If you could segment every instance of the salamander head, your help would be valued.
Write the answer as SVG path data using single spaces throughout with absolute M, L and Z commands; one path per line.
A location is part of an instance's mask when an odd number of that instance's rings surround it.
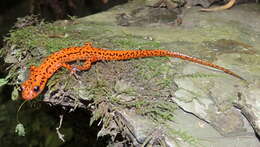
M 28 80 L 27 80 L 21 84 L 22 94 L 22 98 L 26 100 L 31 100 L 37 97 L 43 90 L 45 86 L 45 80 L 43 80 L 43 77 L 41 73 L 36 72 L 36 67 L 32 66 L 30 69 L 30 74 Z

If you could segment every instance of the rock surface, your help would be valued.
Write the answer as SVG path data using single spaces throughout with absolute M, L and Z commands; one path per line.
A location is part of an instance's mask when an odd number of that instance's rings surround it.
M 44 47 L 51 49 L 47 53 L 55 51 L 59 43 L 63 45 L 78 44 L 88 41 L 93 41 L 96 47 L 119 50 L 124 49 L 143 49 L 160 48 L 179 52 L 204 59 L 232 70 L 248 80 L 242 81 L 221 72 L 192 63 L 171 58 L 154 58 L 109 62 L 98 62 L 88 71 L 81 72 L 80 81 L 68 76 L 68 72 L 58 72 L 48 83 L 49 90 L 44 95 L 44 101 L 59 105 L 78 107 L 93 111 L 92 122 L 101 119 L 104 125 L 98 136 L 110 135 L 112 139 L 116 140 L 118 133 L 121 133 L 124 139 L 136 146 L 149 144 L 175 146 L 223 146 L 228 144 L 230 147 L 259 146 L 259 141 L 255 134 L 260 135 L 260 57 L 260 7 L 252 4 L 236 6 L 229 10 L 213 13 L 200 13 L 197 8 L 186 9 L 181 26 L 172 24 L 177 18 L 177 14 L 161 8 L 154 9 L 155 13 L 151 13 L 153 9 L 145 7 L 145 2 L 141 0 L 136 0 L 102 13 L 70 21 L 56 22 L 56 25 L 66 32 L 62 40 L 67 36 L 73 38 L 71 42 L 66 44 L 63 40 L 59 41 L 54 40 L 55 46 L 48 41 L 36 43 L 40 39 L 34 36 L 34 41 L 30 42 L 33 47 L 38 45 L 49 44 Z M 9 56 L 6 60 L 12 63 L 18 61 Z M 46 52 L 40 50 L 40 54 L 45 54 Z M 40 59 L 31 59 L 35 62 Z

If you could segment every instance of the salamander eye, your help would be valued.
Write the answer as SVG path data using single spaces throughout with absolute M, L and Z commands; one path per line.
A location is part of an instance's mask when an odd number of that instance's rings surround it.
M 25 90 L 25 88 L 22 84 L 22 86 L 20 86 L 21 90 Z
M 39 92 L 40 88 L 39 86 L 35 86 L 33 90 L 35 91 L 33 92 Z

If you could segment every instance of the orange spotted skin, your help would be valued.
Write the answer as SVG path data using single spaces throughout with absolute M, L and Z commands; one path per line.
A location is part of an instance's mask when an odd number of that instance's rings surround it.
M 22 90 L 22 98 L 26 100 L 30 100 L 35 98 L 43 91 L 48 80 L 56 71 L 62 67 L 69 69 L 70 71 L 74 73 L 78 70 L 87 70 L 91 67 L 91 63 L 93 63 L 102 60 L 123 60 L 135 58 L 139 58 L 155 56 L 166 56 L 178 58 L 211 67 L 220 70 L 224 72 L 240 79 L 244 79 L 238 75 L 231 71 L 222 67 L 197 58 L 191 57 L 180 53 L 163 50 L 132 50 L 122 51 L 110 50 L 99 48 L 93 47 L 91 43 L 85 43 L 85 45 L 83 46 L 66 48 L 52 54 L 45 59 L 41 65 L 37 67 L 35 66 L 30 66 L 30 71 L 29 78 L 24 82 L 23 82 L 21 86 Z M 83 65 L 77 66 L 73 66 L 67 63 L 72 62 L 78 60 L 85 61 Z

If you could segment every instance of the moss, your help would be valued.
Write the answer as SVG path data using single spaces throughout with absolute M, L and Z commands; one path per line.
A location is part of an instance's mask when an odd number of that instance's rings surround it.
M 178 75 L 175 77 L 179 79 L 184 78 L 189 78 L 193 79 L 202 78 L 212 78 L 221 77 L 221 75 L 210 74 L 195 72 L 197 73 L 187 74 Z
M 121 50 L 132 49 L 149 49 L 158 48 L 162 45 L 158 42 L 149 40 L 150 39 L 147 39 L 143 36 L 138 36 L 126 33 L 122 34 L 124 35 L 117 35 L 113 37 L 115 37 L 111 42 L 115 47 L 115 49 L 118 48 Z
M 65 27 L 55 25 L 55 24 L 46 23 L 42 23 L 35 26 L 29 26 L 22 28 L 10 31 L 9 36 L 5 38 L 6 45 L 2 54 L 4 56 L 11 56 L 15 59 L 17 59 L 13 61 L 18 63 L 17 64 L 13 64 L 9 70 L 9 75 L 7 76 L 11 79 L 10 83 L 15 83 L 16 79 L 14 78 L 23 73 L 23 77 L 26 77 L 27 74 L 24 71 L 23 67 L 25 66 L 29 67 L 31 65 L 39 65 L 41 61 L 42 57 L 49 55 L 51 53 L 63 48 L 74 45 L 78 45 L 80 41 L 77 41 L 68 35 L 66 37 L 66 33 L 70 34 Z M 11 47 L 11 50 L 8 49 Z M 24 78 L 20 78 L 23 80 Z M 13 72 L 18 71 L 20 72 Z
M 200 142 L 201 140 L 190 135 L 186 132 L 181 130 L 170 129 L 167 131 L 170 131 L 168 132 L 172 134 L 170 135 L 174 137 L 175 138 L 179 138 L 174 140 L 176 141 L 176 144 L 178 144 L 178 140 L 182 140 L 182 141 L 187 143 L 195 147 L 203 147 L 203 146 Z

